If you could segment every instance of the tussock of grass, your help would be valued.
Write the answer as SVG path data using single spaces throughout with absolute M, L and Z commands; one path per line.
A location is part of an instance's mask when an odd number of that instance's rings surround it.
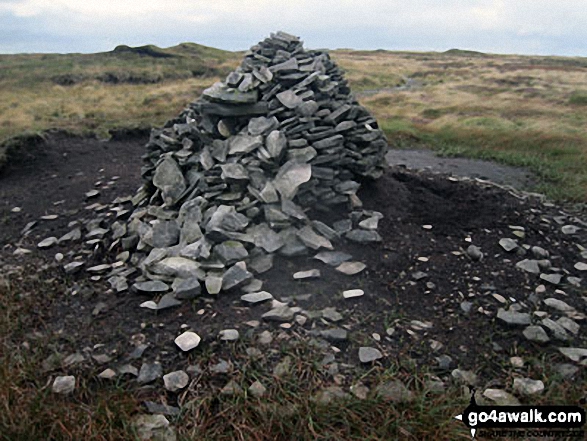
M 569 98 L 569 103 L 573 105 L 586 106 L 587 106 L 587 91 L 574 91 Z

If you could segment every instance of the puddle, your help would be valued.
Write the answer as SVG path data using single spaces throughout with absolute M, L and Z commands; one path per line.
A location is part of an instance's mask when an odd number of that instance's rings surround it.
M 457 176 L 484 179 L 502 185 L 509 185 L 519 190 L 530 191 L 536 186 L 538 180 L 529 170 L 494 163 L 489 161 L 461 158 L 449 158 L 437 156 L 434 152 L 426 150 L 404 150 L 390 149 L 386 156 L 387 163 L 393 166 L 404 166 L 409 169 L 422 170 L 430 170 L 434 172 L 450 174 Z

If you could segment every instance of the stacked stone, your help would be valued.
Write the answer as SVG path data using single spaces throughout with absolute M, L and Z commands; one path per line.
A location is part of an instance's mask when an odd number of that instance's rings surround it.
M 356 195 L 360 178 L 378 178 L 382 172 L 387 143 L 374 118 L 354 100 L 342 72 L 325 52 L 305 51 L 299 38 L 279 31 L 250 49 L 240 66 L 226 78 L 203 92 L 203 96 L 160 130 L 153 130 L 144 159 L 143 176 L 146 182 L 134 198 L 135 209 L 121 242 L 124 249 L 140 251 L 135 257 L 146 277 L 163 282 L 186 283 L 194 288 L 204 281 L 208 292 L 214 294 L 240 284 L 252 277 L 245 262 L 258 274 L 271 267 L 273 253 L 289 256 L 306 254 L 309 249 L 332 249 L 332 241 L 343 235 L 358 242 L 379 241 L 380 237 L 375 230 L 380 214 L 354 210 L 348 218 L 332 226 L 309 220 L 306 213 L 309 208 L 321 209 L 343 203 L 355 208 L 362 206 Z

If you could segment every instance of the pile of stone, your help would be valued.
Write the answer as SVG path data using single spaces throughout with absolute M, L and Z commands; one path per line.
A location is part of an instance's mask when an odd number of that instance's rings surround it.
M 362 179 L 374 179 L 382 174 L 387 142 L 374 117 L 354 100 L 342 72 L 325 52 L 305 50 L 299 38 L 279 31 L 250 49 L 240 66 L 225 79 L 204 91 L 201 97 L 161 129 L 152 131 L 142 173 L 145 182 L 133 199 L 135 209 L 127 223 L 116 228 L 114 234 L 116 240 L 142 271 L 144 281 L 134 284 L 135 290 L 164 293 L 173 288 L 175 298 L 187 298 L 199 293 L 203 282 L 208 293 L 213 294 L 241 285 L 252 277 L 271 268 L 274 254 L 289 256 L 303 255 L 312 250 L 333 250 L 332 242 L 344 237 L 360 243 L 380 241 L 376 231 L 380 213 L 361 210 L 362 203 L 356 195 Z M 343 204 L 349 216 L 331 225 L 307 218 L 310 209 L 323 210 Z M 336 252 L 327 259 L 337 260 Z

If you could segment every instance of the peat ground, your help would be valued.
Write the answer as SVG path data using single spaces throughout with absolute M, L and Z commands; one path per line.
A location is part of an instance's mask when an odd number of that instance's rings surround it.
M 315 357 L 322 386 L 338 385 L 346 390 L 359 379 L 369 388 L 371 372 L 408 364 L 429 372 L 447 384 L 455 381 L 450 372 L 457 368 L 478 373 L 480 390 L 490 387 L 510 390 L 512 378 L 518 376 L 544 380 L 547 388 L 559 379 L 554 365 L 569 362 L 557 347 L 587 347 L 586 323 L 587 297 L 586 288 L 568 283 L 567 276 L 586 278 L 574 265 L 585 260 L 580 246 L 587 246 L 587 227 L 581 213 L 571 213 L 537 198 L 512 193 L 491 185 L 437 174 L 392 167 L 376 182 L 365 182 L 359 194 L 365 209 L 380 211 L 384 216 L 378 230 L 384 241 L 374 245 L 361 245 L 338 241 L 334 249 L 347 252 L 368 268 L 357 276 L 345 276 L 310 256 L 291 259 L 275 258 L 275 267 L 260 276 L 265 291 L 306 311 L 306 320 L 292 320 L 285 325 L 264 322 L 260 316 L 269 309 L 267 305 L 248 307 L 240 302 L 240 292 L 221 293 L 218 297 L 203 296 L 174 308 L 155 312 L 138 306 L 148 298 L 127 291 L 116 294 L 102 275 L 91 278 L 85 271 L 68 276 L 61 267 L 78 256 L 88 267 L 114 259 L 115 254 L 99 244 L 76 243 L 39 250 L 35 244 L 50 236 L 60 237 L 71 230 L 71 222 L 82 222 L 102 217 L 106 229 L 115 217 L 115 199 L 133 195 L 139 184 L 145 137 L 123 137 L 107 142 L 56 133 L 15 160 L 0 174 L 0 262 L 5 281 L 33 306 L 8 338 L 5 347 L 33 347 L 42 340 L 43 367 L 48 382 L 57 375 L 95 376 L 107 368 L 117 369 L 128 363 L 140 369 L 142 362 L 161 362 L 163 373 L 186 369 L 192 380 L 187 395 L 217 391 L 231 379 L 250 383 L 249 371 L 271 389 L 271 373 L 298 342 L 306 342 L 311 350 L 299 356 Z M 514 305 L 531 314 L 534 324 L 546 317 L 556 320 L 567 315 L 542 303 L 545 298 L 559 298 L 575 309 L 573 317 L 581 330 L 559 341 L 552 334 L 550 343 L 542 345 L 528 341 L 522 334 L 524 327 L 508 325 L 496 317 L 498 309 Z M 548 251 L 553 269 L 544 272 L 564 275 L 556 287 L 514 266 L 520 260 L 534 258 L 522 245 L 539 246 Z M 138 396 L 179 406 L 187 400 L 186 393 L 165 392 L 161 379 L 139 389 Z M 180 352 L 173 339 L 188 327 L 203 337 L 199 347 L 188 354 Z M 361 345 L 378 348 L 385 357 L 371 365 L 360 364 L 357 351 Z M 319 332 L 337 327 L 348 331 L 347 341 L 327 342 Z M 322 270 L 319 280 L 294 281 L 293 272 L 315 268 Z M 220 341 L 217 334 L 224 329 L 238 329 L 242 337 L 235 343 Z M 498 244 L 501 238 L 512 238 L 520 244 L 519 250 L 508 253 Z M 474 244 L 484 253 L 480 262 L 468 256 L 466 249 Z M 344 300 L 342 290 L 363 289 L 365 296 Z M 342 212 L 320 214 L 327 224 L 344 217 Z M 335 308 L 341 319 L 319 317 L 324 308 Z M 78 352 L 83 357 L 76 364 L 63 363 L 66 357 Z M 526 361 L 523 367 L 513 368 L 509 360 L 515 355 Z M 585 367 L 573 376 L 578 385 L 585 384 Z M 226 372 L 214 373 L 213 368 L 223 360 L 229 364 Z M 579 230 L 571 235 L 561 231 L 564 225 L 575 225 Z M 100 196 L 87 200 L 85 193 L 96 188 Z M 271 333 L 272 342 L 258 340 L 264 331 Z M 21 235 L 24 226 L 35 221 L 28 235 Z M 16 248 L 32 251 L 22 255 L 14 255 Z M 135 348 L 147 345 L 138 358 Z M 63 254 L 63 262 L 56 262 L 55 253 Z M 57 215 L 55 219 L 42 220 L 46 215 Z

